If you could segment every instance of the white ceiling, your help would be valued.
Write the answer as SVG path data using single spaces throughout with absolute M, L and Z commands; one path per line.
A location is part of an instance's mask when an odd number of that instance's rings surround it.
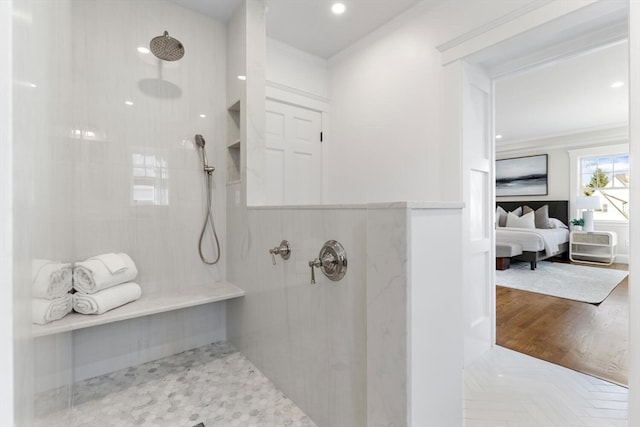
M 323 58 L 328 58 L 340 51 L 423 0 L 341 0 L 347 7 L 346 12 L 338 16 L 331 12 L 331 6 L 338 0 L 267 0 L 266 23 L 268 36 L 304 51 Z M 175 3 L 223 21 L 227 21 L 242 0 L 170 0 Z
M 241 2 L 241 0 L 169 0 L 186 8 L 196 11 L 221 21 L 226 22 L 233 14 L 237 7 Z
M 496 144 L 501 145 L 568 134 L 615 127 L 626 124 L 628 120 L 627 53 L 628 44 L 623 43 L 502 79 L 496 82 L 496 133 L 504 136 Z M 266 0 L 267 7 L 266 16 L 268 36 L 299 49 L 324 58 L 329 58 L 415 5 L 426 0 L 342 0 L 348 6 L 345 14 L 338 16 L 332 14 L 329 7 L 337 0 Z M 227 21 L 242 0 L 170 0 L 176 3 L 223 21 Z M 615 81 L 623 81 L 626 85 L 619 89 L 611 89 L 610 84 Z M 620 14 L 626 11 L 616 11 L 609 20 L 620 20 Z
M 498 145 L 616 127 L 627 124 L 628 118 L 628 43 L 624 42 L 612 46 L 577 56 L 523 73 L 497 81 L 495 86 L 496 126 L 496 134 L 502 134 L 503 138 L 497 141 Z M 626 85 L 616 90 L 609 86 L 616 81 L 622 81 Z
M 268 0 L 266 20 L 268 36 L 307 52 L 325 58 L 329 58 L 403 12 L 420 2 L 420 0 L 343 0 L 347 7 L 346 13 L 338 16 L 333 14 L 330 9 L 335 0 Z

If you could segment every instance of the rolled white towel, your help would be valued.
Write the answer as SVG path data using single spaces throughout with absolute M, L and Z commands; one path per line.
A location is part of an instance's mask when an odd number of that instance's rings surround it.
M 73 286 L 77 291 L 86 294 L 91 294 L 110 287 L 131 281 L 135 279 L 138 272 L 135 264 L 131 258 L 125 253 L 119 253 L 117 254 L 106 254 L 102 256 L 93 257 L 81 262 L 75 264 L 73 274 L 74 281 Z M 114 256 L 117 256 L 126 267 L 123 268 L 114 261 Z M 110 268 L 116 268 L 114 273 L 110 272 Z
M 91 294 L 77 293 L 73 294 L 73 307 L 75 311 L 84 314 L 101 314 L 128 303 L 136 300 L 140 298 L 142 292 L 140 286 L 134 282 L 128 282 Z
M 51 299 L 33 298 L 32 303 L 32 319 L 33 323 L 40 324 L 42 325 L 62 318 L 72 311 L 73 306 L 72 301 L 72 295 L 68 293 L 60 298 Z
M 98 260 L 102 262 L 106 266 L 110 273 L 114 274 L 125 271 L 128 267 L 124 259 L 123 254 L 109 253 L 90 258 L 90 260 Z
M 72 265 L 69 263 L 61 263 L 48 260 L 32 260 L 32 297 L 37 298 L 52 299 L 62 297 L 72 289 Z

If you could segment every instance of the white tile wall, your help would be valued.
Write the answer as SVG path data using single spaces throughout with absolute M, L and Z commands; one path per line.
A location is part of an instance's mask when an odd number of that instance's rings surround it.
M 219 332 L 225 328 L 224 303 L 206 306 L 211 312 L 204 316 L 199 309 L 186 310 L 180 315 L 162 315 L 151 332 L 136 321 L 127 321 L 111 328 L 91 328 L 76 335 L 55 337 L 36 342 L 39 351 L 49 354 L 49 366 L 33 360 L 30 345 L 30 264 L 34 257 L 75 262 L 100 253 L 121 251 L 129 253 L 136 263 L 143 292 L 168 290 L 214 282 L 225 278 L 226 254 L 216 267 L 205 266 L 199 259 L 197 245 L 205 208 L 205 183 L 200 156 L 192 141 L 196 132 L 205 136 L 209 160 L 217 169 L 213 176 L 214 216 L 223 249 L 225 244 L 226 110 L 226 25 L 163 0 L 84 1 L 80 0 L 35 1 L 19 0 L 13 1 L 14 120 L 13 171 L 15 212 L 14 279 L 16 286 L 14 305 L 20 337 L 16 351 L 16 370 L 21 378 L 20 420 L 28 426 L 34 370 L 52 382 L 66 383 L 77 377 L 105 371 L 112 359 L 114 370 L 125 360 L 141 362 L 144 357 L 158 357 L 210 342 L 212 334 L 223 340 Z M 137 206 L 132 200 L 134 152 L 163 159 L 166 163 L 168 204 Z M 166 63 L 136 51 L 166 30 L 185 45 L 186 55 L 180 62 Z M 125 328 L 128 332 L 120 338 L 133 342 L 124 358 L 101 359 L 91 342 L 112 342 Z M 86 364 L 75 373 L 65 369 L 68 353 L 83 355 L 77 360 Z M 202 334 L 195 328 L 184 331 L 200 321 L 210 325 L 210 333 Z M 149 332 L 164 338 L 167 344 L 147 341 Z M 52 375 L 50 367 L 60 366 L 60 371 Z
M 11 2 L 0 2 L 0 93 L 4 94 L 0 100 L 0 282 L 8 284 L 13 283 L 12 262 L 13 243 L 12 192 L 13 185 L 12 176 L 12 144 L 10 143 L 12 134 L 12 100 L 11 96 L 12 80 L 12 51 L 11 40 L 12 18 Z M 14 391 L 13 382 L 13 368 L 14 364 L 13 349 L 13 329 L 5 327 L 0 334 L 0 339 L 4 343 L 4 350 L 0 355 L 0 365 L 4 367 L 0 375 L 0 425 L 14 425 L 13 395 Z M 0 322 L 4 325 L 11 324 L 13 315 L 12 304 L 13 291 L 10 286 L 3 286 L 0 290 Z
M 224 127 L 226 122 L 225 109 L 226 37 L 224 24 L 164 1 L 142 1 L 96 2 L 74 1 L 73 8 L 73 88 L 70 102 L 74 113 L 71 129 L 93 132 L 97 137 L 84 139 L 66 138 L 74 168 L 73 182 L 74 254 L 80 259 L 94 254 L 119 250 L 129 252 L 138 265 L 143 289 L 157 290 L 202 284 L 224 278 L 225 255 L 216 267 L 205 266 L 198 257 L 197 244 L 205 209 L 205 180 L 200 157 L 193 142 L 195 133 L 202 134 L 207 142 L 209 160 L 217 169 L 213 176 L 214 188 L 214 214 L 223 246 L 225 238 L 224 180 L 226 176 Z M 132 199 L 133 170 L 132 157 L 137 153 L 166 161 L 167 180 L 156 183 L 168 189 L 168 204 L 139 206 Z M 148 47 L 150 40 L 166 30 L 185 45 L 185 56 L 177 62 L 160 61 L 151 55 L 137 52 L 138 45 Z M 124 105 L 129 100 L 135 105 Z
M 229 242 L 229 279 L 247 291 L 245 298 L 228 303 L 228 332 L 230 341 L 271 379 L 320 426 L 356 427 L 365 425 L 366 325 L 365 301 L 366 247 L 366 209 L 285 208 L 281 209 L 229 209 L 229 236 L 235 236 Z M 333 282 L 316 270 L 316 285 L 311 285 L 308 262 L 318 256 L 321 246 L 329 239 L 340 240 L 348 254 L 348 272 L 340 282 Z M 284 261 L 278 256 L 274 267 L 268 249 L 278 245 L 283 238 L 289 240 L 292 250 L 290 260 Z
M 60 95 L 71 93 L 70 81 L 71 51 L 59 46 L 69 46 L 71 41 L 71 3 L 66 0 L 58 2 L 39 2 L 28 0 L 17 0 L 8 4 L 13 7 L 12 13 L 13 85 L 13 147 L 13 189 L 13 280 L 14 370 L 15 386 L 13 399 L 16 425 L 30 425 L 33 412 L 33 356 L 31 336 L 31 261 L 35 258 L 64 259 L 72 253 L 72 223 L 69 172 L 68 164 L 57 155 L 62 139 L 59 131 L 69 122 L 70 112 L 64 100 L 60 101 Z M 51 355 L 52 360 L 56 360 L 57 355 Z

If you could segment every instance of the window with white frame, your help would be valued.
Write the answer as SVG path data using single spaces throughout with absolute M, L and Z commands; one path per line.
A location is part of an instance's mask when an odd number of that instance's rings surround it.
M 628 221 L 629 215 L 629 156 L 627 152 L 623 154 L 592 156 L 583 156 L 579 158 L 580 195 L 600 197 L 602 208 L 594 212 L 594 220 L 607 221 Z

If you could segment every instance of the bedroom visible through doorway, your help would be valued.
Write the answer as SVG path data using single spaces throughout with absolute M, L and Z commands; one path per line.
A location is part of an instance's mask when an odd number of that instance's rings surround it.
M 511 221 L 505 229 L 496 224 L 497 257 L 501 243 L 508 246 L 510 257 L 509 273 L 527 269 L 523 281 L 539 282 L 536 272 L 522 266 L 521 262 L 531 262 L 523 254 L 539 251 L 538 265 L 556 267 L 556 274 L 565 267 L 598 273 L 597 268 L 614 283 L 600 283 L 593 273 L 594 286 L 604 285 L 604 299 L 582 301 L 570 294 L 559 295 L 524 286 L 500 286 L 509 281 L 498 273 L 496 281 L 496 344 L 621 385 L 628 385 L 629 331 L 628 271 L 629 225 L 628 213 L 629 181 L 628 90 L 618 90 L 628 84 L 628 45 L 626 40 L 619 40 L 494 80 L 496 160 L 528 156 L 547 155 L 547 195 L 498 197 L 495 201 L 516 203 L 534 200 L 537 204 L 526 219 L 526 210 L 506 212 Z M 571 221 L 586 216 L 577 208 L 586 196 L 599 201 L 594 217 L 594 232 L 565 230 L 566 242 L 541 239 L 535 248 L 521 236 L 505 241 L 500 239 L 508 227 L 532 235 L 528 227 L 537 228 L 572 227 Z M 569 206 L 569 216 L 550 220 L 541 207 L 547 202 L 566 201 Z M 556 282 L 571 281 L 570 276 Z M 584 236 L 588 239 L 579 244 Z

